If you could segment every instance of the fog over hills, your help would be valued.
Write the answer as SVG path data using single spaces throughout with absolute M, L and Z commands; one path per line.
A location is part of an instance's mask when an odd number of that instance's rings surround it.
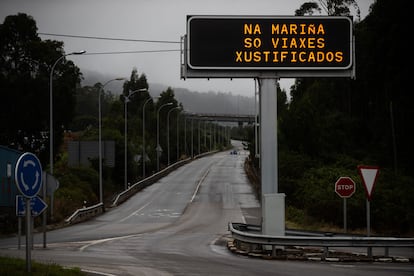
M 170 87 L 173 89 L 176 99 L 183 104 L 185 111 L 189 112 L 204 113 L 231 114 L 254 114 L 254 97 L 249 97 L 237 95 L 232 95 L 229 91 L 228 93 L 211 91 L 205 92 L 201 92 L 191 91 L 185 88 L 178 88 Z M 150 90 L 152 95 L 156 96 L 167 89 L 168 86 L 157 84 L 150 84 Z
M 229 114 L 241 114 L 245 115 L 250 114 L 254 114 L 255 110 L 255 106 L 254 97 L 249 97 L 238 95 L 234 95 L 229 92 L 203 91 L 191 91 L 185 88 L 171 87 L 173 90 L 177 101 L 181 102 L 186 112 L 206 113 Z M 82 86 L 92 86 L 98 82 L 103 84 L 110 80 L 120 76 L 112 76 L 100 74 L 90 71 L 83 72 L 84 78 L 82 82 Z M 168 88 L 168 85 L 149 82 L 149 88 L 151 96 L 157 96 Z M 110 91 L 114 94 L 121 94 L 123 81 L 112 81 L 105 86 L 105 91 Z

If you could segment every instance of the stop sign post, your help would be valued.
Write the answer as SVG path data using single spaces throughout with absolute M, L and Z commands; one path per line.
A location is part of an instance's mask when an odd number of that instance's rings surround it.
M 343 221 L 344 233 L 348 232 L 347 231 L 347 212 L 346 199 L 352 196 L 355 192 L 356 186 L 354 181 L 349 177 L 341 177 L 336 181 L 335 186 L 335 191 L 342 199 L 343 197 Z

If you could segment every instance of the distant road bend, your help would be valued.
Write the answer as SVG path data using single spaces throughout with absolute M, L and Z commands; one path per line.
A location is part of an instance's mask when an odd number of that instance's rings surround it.
M 244 161 L 248 153 L 244 151 L 241 142 L 232 141 L 239 154 L 235 155 L 226 151 L 198 159 L 178 169 L 154 184 L 141 191 L 122 204 L 93 219 L 79 224 L 48 232 L 48 248 L 42 249 L 42 234 L 35 235 L 35 248 L 32 252 L 32 259 L 46 262 L 79 267 L 85 270 L 99 272 L 108 275 L 248 275 L 374 275 L 413 275 L 413 266 L 402 264 L 350 264 L 336 264 L 309 262 L 264 260 L 244 257 L 230 253 L 225 245 L 229 235 L 227 228 L 229 222 L 242 222 L 259 223 L 260 206 L 251 189 L 243 169 Z M 25 257 L 25 249 L 17 250 L 17 238 L 0 239 L 0 255 Z

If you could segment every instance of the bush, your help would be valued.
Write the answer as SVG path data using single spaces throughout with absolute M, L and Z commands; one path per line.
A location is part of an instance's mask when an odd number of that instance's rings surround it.
M 85 201 L 88 206 L 98 203 L 99 185 L 99 177 L 97 172 L 90 168 L 78 167 L 76 168 L 68 168 L 64 174 L 59 173 L 58 178 L 60 183 L 60 187 L 55 193 L 54 216 L 54 220 L 60 221 L 69 216 L 77 209 L 82 208 Z
M 280 192 L 286 193 L 287 215 L 289 220 L 299 224 L 316 225 L 326 224 L 338 227 L 343 227 L 343 200 L 334 192 L 334 184 L 341 177 L 346 176 L 352 178 L 356 184 L 356 192 L 352 197 L 347 199 L 347 225 L 349 230 L 366 229 L 366 201 L 365 188 L 358 173 L 357 166 L 361 164 L 371 164 L 375 162 L 357 160 L 345 155 L 326 156 L 315 161 L 306 156 L 291 152 L 279 152 L 279 180 Z M 414 228 L 414 202 L 411 197 L 414 193 L 413 178 L 384 168 L 380 170 L 375 188 L 372 192 L 372 198 L 370 206 L 371 220 L 371 230 L 380 234 L 403 235 L 413 234 Z

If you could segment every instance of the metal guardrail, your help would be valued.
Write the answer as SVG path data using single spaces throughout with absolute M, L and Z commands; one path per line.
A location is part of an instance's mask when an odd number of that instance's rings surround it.
M 414 238 L 377 237 L 366 237 L 354 236 L 350 237 L 346 236 L 325 236 L 321 237 L 311 236 L 274 236 L 250 233 L 246 231 L 239 230 L 237 229 L 258 230 L 258 226 L 252 226 L 240 223 L 229 223 L 229 231 L 231 231 L 233 237 L 238 240 L 249 243 L 265 245 L 296 246 L 337 247 L 414 247 Z
M 191 158 L 187 158 L 187 159 L 177 162 L 171 165 L 157 173 L 154 174 L 134 184 L 124 191 L 118 194 L 115 198 L 112 204 L 113 208 L 114 207 L 125 201 L 139 191 L 152 184 L 172 171 L 181 166 L 185 164 L 186 164 L 192 160 Z
M 259 226 L 237 223 L 231 223 L 230 221 L 228 228 L 235 240 L 250 244 L 261 245 L 267 245 L 272 246 L 272 253 L 275 246 L 298 246 L 321 247 L 327 251 L 328 247 L 382 247 L 386 248 L 393 247 L 414 247 L 414 238 L 377 237 L 345 236 L 274 236 L 259 234 L 260 228 Z
M 103 212 L 104 210 L 104 205 L 103 203 L 99 203 L 97 204 L 92 206 L 79 209 L 74 212 L 70 217 L 65 220 L 66 223 L 71 224 L 83 221 L 95 216 Z

